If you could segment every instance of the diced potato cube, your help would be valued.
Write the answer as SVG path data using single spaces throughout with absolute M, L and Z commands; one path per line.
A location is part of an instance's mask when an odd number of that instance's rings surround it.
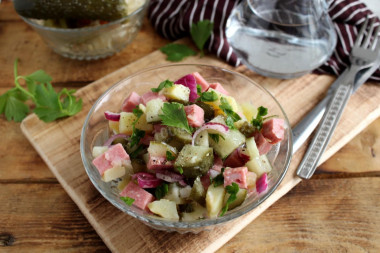
M 239 190 L 236 195 L 236 199 L 228 205 L 228 210 L 230 210 L 241 205 L 244 201 L 246 198 L 247 194 L 247 190 L 245 189 L 239 189 Z M 224 198 L 223 205 L 224 206 L 226 205 L 227 201 L 230 196 L 230 194 L 228 193 L 226 193 Z
M 166 152 L 168 151 L 175 155 L 177 154 L 177 149 L 163 142 L 159 142 L 151 141 L 149 146 L 148 148 L 148 152 L 151 156 L 158 157 L 166 157 Z
M 211 184 L 208 189 L 206 195 L 206 205 L 209 217 L 212 218 L 216 218 L 223 207 L 223 203 L 225 194 L 225 189 L 222 185 L 215 187 Z
M 159 98 L 155 99 L 153 99 L 146 103 L 146 121 L 149 123 L 161 121 L 159 115 L 162 114 L 162 109 L 164 102 Z
M 187 212 L 183 212 L 182 215 L 182 221 L 191 221 L 198 220 L 204 218 L 207 213 L 207 209 L 204 207 L 196 203 L 192 203 L 192 205 L 193 211 L 188 213 Z
M 92 151 L 92 155 L 93 157 L 97 157 L 99 156 L 108 150 L 108 147 L 106 146 L 94 146 Z
M 118 134 L 119 132 L 119 121 L 113 121 L 109 120 L 108 123 L 109 123 L 109 127 L 113 132 L 114 134 Z
M 202 131 L 197 137 L 195 141 L 195 145 L 198 146 L 210 147 L 209 146 L 209 135 L 207 131 Z
M 189 100 L 190 89 L 187 87 L 183 85 L 173 85 L 172 87 L 164 88 L 163 91 L 163 95 L 167 97 L 169 99 L 182 102 L 188 102 Z
M 219 107 L 219 106 L 221 103 L 220 99 L 223 97 L 225 98 L 232 108 L 234 112 L 238 113 L 239 111 L 240 113 L 240 108 L 238 104 L 234 98 L 221 93 L 209 87 L 208 92 L 214 91 L 218 96 L 218 99 L 214 101 L 210 102 L 205 102 L 205 103 L 210 105 L 214 108 L 215 112 L 215 115 L 224 115 L 224 113 Z
M 103 175 L 102 178 L 103 181 L 108 182 L 121 177 L 125 175 L 125 171 L 126 172 L 124 167 L 113 167 L 113 168 L 106 170 Z
M 252 104 L 248 102 L 241 104 L 242 111 L 248 122 L 249 122 L 253 119 L 251 118 L 255 118 L 257 114 L 257 108 Z
M 137 118 L 133 113 L 129 112 L 121 112 L 120 114 L 119 127 L 119 132 L 122 133 L 126 134 L 131 135 L 133 131 L 133 123 Z M 135 127 L 141 130 L 148 132 L 152 132 L 153 130 L 153 125 L 146 122 L 146 116 L 143 114 L 136 123 Z
M 260 156 L 255 142 L 254 137 L 251 137 L 246 140 L 247 149 L 250 156 L 250 161 L 247 162 L 246 165 L 249 171 L 255 172 L 258 178 L 265 172 L 269 172 L 271 171 L 271 167 L 270 163 L 266 157 L 265 155 L 261 156 Z
M 174 220 L 179 220 L 179 216 L 177 210 L 177 206 L 175 202 L 165 199 L 161 199 L 152 202 L 147 205 L 150 211 L 164 218 Z
M 121 181 L 118 182 L 117 187 L 120 192 L 125 188 L 130 181 L 131 178 L 129 174 L 128 176 L 124 176 Z
M 172 183 L 170 184 L 169 185 L 169 189 L 167 193 L 164 197 L 164 199 L 166 199 L 172 201 L 177 204 L 183 204 L 187 202 L 182 198 L 180 196 L 180 189 L 181 189 L 176 183 Z

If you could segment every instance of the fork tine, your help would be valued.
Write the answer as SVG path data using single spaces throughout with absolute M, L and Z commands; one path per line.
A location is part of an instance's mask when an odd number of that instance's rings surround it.
M 372 19 L 369 26 L 370 27 L 368 32 L 367 35 L 366 37 L 365 35 L 364 43 L 363 41 L 362 47 L 367 48 L 369 46 L 372 35 L 375 25 L 375 19 Z
M 359 32 L 355 41 L 354 47 L 359 47 L 363 38 L 364 33 L 366 28 L 368 24 L 368 19 L 367 17 Z
M 374 51 L 379 51 L 380 49 L 379 33 L 380 31 L 380 24 L 379 24 L 374 33 L 374 37 L 375 35 L 372 48 Z

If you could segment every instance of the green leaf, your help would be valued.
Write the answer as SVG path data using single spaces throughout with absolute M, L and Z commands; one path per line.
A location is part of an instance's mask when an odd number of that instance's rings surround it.
M 3 113 L 4 113 L 8 121 L 9 121 L 13 120 L 17 122 L 21 122 L 27 115 L 29 112 L 29 107 L 23 103 L 24 102 L 20 100 L 8 93 L 6 93 L 1 96 L 0 102 L 1 104 L 0 106 L 3 108 L 0 108 Z
M 203 49 L 205 44 L 211 35 L 213 30 L 213 23 L 208 20 L 203 20 L 198 22 L 195 24 L 194 22 L 192 25 L 190 33 L 191 33 L 191 36 L 197 47 L 201 52 L 201 57 L 203 54 Z
M 234 121 L 235 122 L 241 119 L 241 118 L 238 114 L 234 112 L 231 106 L 228 102 L 226 98 L 222 97 L 220 99 L 221 103 L 219 106 L 219 107 L 226 115 L 226 122 L 227 126 L 231 129 L 235 129 L 234 125 Z
M 162 124 L 164 125 L 181 128 L 191 134 L 193 130 L 189 125 L 183 105 L 175 102 L 171 103 L 164 103 L 162 109 L 163 114 L 158 116 L 162 119 Z
M 198 83 L 196 87 L 197 87 L 197 92 L 198 96 L 201 96 L 202 90 L 202 88 Z
M 145 136 L 145 131 L 138 129 L 133 126 L 133 132 L 130 138 L 130 146 L 131 148 L 139 143 L 141 139 Z
M 169 151 L 166 151 L 166 158 L 168 161 L 172 161 L 175 160 L 175 156 Z
M 234 182 L 230 185 L 226 186 L 226 190 L 230 195 L 227 201 L 225 206 L 224 206 L 220 215 L 221 216 L 223 216 L 228 209 L 230 203 L 231 203 L 236 200 L 238 191 L 239 191 L 239 185 Z
M 155 191 L 155 195 L 157 199 L 161 199 L 162 198 L 167 194 L 169 189 L 168 188 L 168 184 L 164 183 L 162 184 L 157 187 L 156 187 Z
M 257 114 L 255 118 L 253 118 L 251 122 L 253 126 L 257 128 L 259 130 L 261 130 L 263 123 L 264 119 L 263 116 L 267 115 L 268 111 L 268 109 L 262 106 L 260 106 L 257 110 Z
M 222 168 L 221 171 L 221 173 L 217 175 L 217 176 L 212 179 L 211 180 L 211 181 L 215 188 L 216 187 L 224 184 L 224 178 L 223 173 L 225 169 L 226 168 Z
M 58 95 L 59 99 L 59 103 L 62 99 L 62 95 L 63 97 L 63 101 L 61 105 L 61 110 L 65 115 L 66 116 L 70 116 L 74 115 L 80 111 L 82 107 L 82 99 L 77 100 L 75 96 L 73 95 L 72 94 L 76 91 L 74 90 L 68 90 L 64 88 Z
M 174 82 L 168 80 L 164 80 L 166 81 L 161 82 L 157 88 L 151 88 L 152 92 L 156 92 L 157 93 L 163 89 L 166 88 L 172 87 L 174 84 Z
M 176 44 L 172 43 L 172 44 L 165 45 L 164 47 L 160 48 L 160 51 L 167 55 L 167 59 L 166 60 L 174 62 L 176 62 L 180 61 L 184 58 L 189 56 L 196 55 L 196 54 L 197 53 L 187 46 L 182 44 Z
M 177 169 L 177 171 L 181 174 L 183 174 L 183 168 L 179 166 L 175 168 Z
M 129 153 L 130 158 L 133 159 L 137 158 L 140 154 L 143 149 L 144 149 L 143 145 L 139 145 L 133 152 Z
M 131 206 L 135 200 L 135 199 L 128 197 L 120 197 L 121 200 L 125 202 L 128 206 Z
M 33 73 L 29 75 L 24 77 L 24 79 L 29 80 L 31 80 L 40 83 L 50 83 L 52 81 L 52 77 L 45 72 L 46 71 L 40 70 L 38 70 Z
M 209 135 L 214 142 L 218 143 L 219 141 L 220 136 L 224 141 L 226 139 L 222 136 L 224 135 L 218 134 L 213 134 L 209 133 Z
M 210 102 L 218 100 L 219 97 L 218 96 L 216 92 L 215 91 L 211 91 L 209 92 L 205 92 L 201 93 L 200 98 L 198 98 L 202 101 L 206 102 Z

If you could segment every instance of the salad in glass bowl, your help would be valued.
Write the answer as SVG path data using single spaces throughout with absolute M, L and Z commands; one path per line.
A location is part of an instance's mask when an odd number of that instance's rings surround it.
M 156 228 L 184 232 L 190 231 L 196 232 L 212 225 L 222 223 L 242 215 L 258 205 L 273 192 L 284 176 L 290 161 L 291 153 L 290 128 L 286 117 L 280 106 L 270 94 L 247 78 L 237 73 L 215 67 L 202 65 L 183 65 L 179 64 L 159 67 L 146 70 L 132 76 L 111 87 L 95 104 L 89 114 L 84 125 L 81 140 L 81 153 L 86 170 L 91 180 L 100 192 L 118 208 Z

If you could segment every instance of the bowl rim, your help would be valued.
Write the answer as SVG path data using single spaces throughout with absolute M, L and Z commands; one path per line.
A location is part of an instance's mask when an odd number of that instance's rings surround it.
M 131 74 L 127 77 L 120 80 L 108 88 L 94 103 L 88 113 L 82 128 L 80 142 L 80 153 L 87 175 L 94 186 L 101 195 L 108 201 L 123 212 L 129 215 L 153 226 L 164 226 L 169 229 L 191 229 L 217 225 L 222 224 L 235 219 L 253 210 L 266 200 L 278 187 L 287 173 L 293 154 L 292 130 L 287 116 L 281 105 L 273 95 L 265 88 L 248 77 L 238 72 L 214 65 L 190 63 L 177 63 L 173 64 L 162 64 L 149 67 L 143 69 Z M 143 73 L 162 68 L 179 67 L 183 67 L 185 66 L 192 66 L 212 68 L 221 70 L 221 71 L 236 75 L 257 87 L 261 89 L 270 96 L 280 109 L 287 125 L 288 139 L 287 145 L 288 145 L 286 160 L 282 171 L 277 181 L 272 188 L 268 190 L 254 203 L 234 212 L 228 213 L 221 217 L 192 221 L 188 222 L 184 221 L 178 221 L 168 220 L 158 217 L 156 218 L 152 215 L 146 215 L 142 216 L 136 213 L 125 205 L 122 205 L 109 197 L 100 188 L 95 181 L 90 175 L 90 164 L 88 164 L 85 155 L 85 139 L 86 141 L 85 131 L 90 119 L 90 117 L 99 104 L 108 93 L 115 87 L 130 79 Z
M 106 28 L 115 24 L 121 23 L 130 18 L 137 15 L 148 7 L 149 3 L 149 0 L 145 0 L 145 3 L 128 15 L 119 19 L 109 22 L 109 23 L 86 27 L 78 28 L 62 28 L 50 27 L 39 24 L 33 21 L 36 20 L 42 20 L 40 19 L 36 19 L 24 17 L 20 15 L 19 16 L 27 23 L 33 27 L 40 28 L 38 29 L 57 32 L 77 32 L 92 31 L 101 29 Z

